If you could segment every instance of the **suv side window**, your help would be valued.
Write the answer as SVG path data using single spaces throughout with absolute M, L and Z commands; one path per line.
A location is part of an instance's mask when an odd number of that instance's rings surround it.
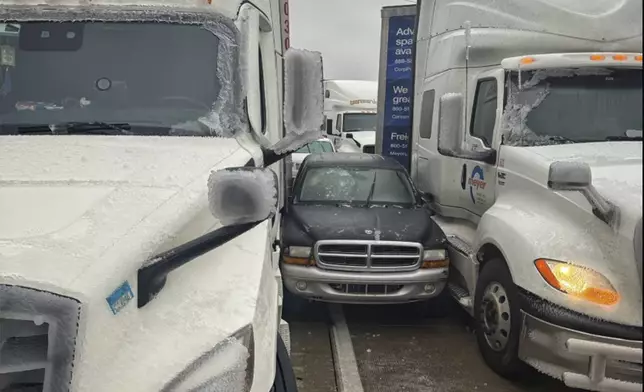
M 475 95 L 471 121 L 470 134 L 482 140 L 486 146 L 490 146 L 492 142 L 496 118 L 497 104 L 497 79 L 485 79 L 478 82 Z
M 432 89 L 424 92 L 422 98 L 422 103 L 420 121 L 419 128 L 420 134 L 420 138 L 427 139 L 431 138 L 432 130 L 432 126 L 434 109 L 435 95 L 435 90 Z

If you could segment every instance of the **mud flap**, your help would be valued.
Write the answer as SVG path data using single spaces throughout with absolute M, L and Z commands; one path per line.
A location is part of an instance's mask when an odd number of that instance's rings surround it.
M 277 350 L 276 372 L 273 392 L 298 392 L 297 385 L 291 361 L 285 344 L 281 337 L 278 333 Z

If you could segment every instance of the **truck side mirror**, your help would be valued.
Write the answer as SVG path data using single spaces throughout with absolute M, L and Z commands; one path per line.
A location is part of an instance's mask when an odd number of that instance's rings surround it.
M 468 151 L 465 146 L 465 129 L 463 125 L 463 109 L 465 102 L 463 94 L 459 93 L 449 93 L 444 95 L 440 98 L 439 115 L 438 144 L 438 150 L 441 155 L 481 161 L 492 165 L 496 164 L 497 154 L 496 149 L 487 149 L 483 151 Z
M 585 197 L 591 206 L 594 215 L 610 226 L 615 227 L 619 226 L 620 211 L 619 208 L 603 197 L 592 184 L 592 172 L 590 166 L 584 162 L 556 161 L 550 165 L 547 185 L 550 189 L 558 191 L 578 191 Z
M 279 182 L 275 173 L 269 168 L 245 167 L 232 167 L 212 172 L 208 180 L 208 197 L 210 210 L 213 216 L 219 220 L 225 226 L 261 221 L 271 217 L 275 214 L 278 203 Z
M 444 95 L 440 98 L 439 111 L 438 146 L 439 153 L 447 156 L 460 157 L 463 153 L 464 136 L 463 121 L 463 111 L 464 100 L 463 95 L 459 93 L 449 93 Z
M 584 162 L 575 162 L 559 161 L 551 164 L 549 170 L 548 183 L 548 187 L 553 190 L 572 191 L 581 191 L 592 185 L 592 174 L 589 165 Z
M 323 104 L 324 100 L 323 73 L 322 57 L 320 53 L 311 51 L 289 48 L 284 55 L 284 100 L 283 111 L 286 136 L 275 144 L 271 149 L 276 155 L 294 151 L 306 144 L 321 137 L 324 123 Z

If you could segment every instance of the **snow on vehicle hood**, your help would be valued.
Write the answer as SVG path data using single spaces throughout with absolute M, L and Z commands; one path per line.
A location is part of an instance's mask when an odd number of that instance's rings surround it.
M 96 264 L 106 262 L 101 258 L 113 248 L 138 245 L 128 251 L 128 261 L 140 263 L 186 224 L 203 205 L 207 212 L 206 179 L 211 170 L 236 155 L 240 148 L 236 140 L 220 138 L 107 137 L 99 136 L 11 136 L 2 138 L 0 145 L 0 222 L 0 268 L 2 272 L 72 291 L 86 292 L 93 287 L 84 283 L 83 275 Z M 241 165 L 245 163 L 240 159 L 233 164 Z M 173 206 L 172 212 L 164 206 Z
M 584 161 L 591 167 L 593 184 L 601 194 L 621 209 L 624 216 L 633 218 L 637 220 L 642 214 L 642 142 L 604 142 L 602 143 L 585 143 L 532 147 L 523 148 L 535 153 L 550 163 L 556 161 Z
M 1 136 L 0 148 L 0 285 L 30 287 L 77 298 L 82 307 L 76 342 L 71 391 L 158 391 L 192 362 L 199 353 L 206 352 L 245 325 L 254 324 L 257 356 L 270 354 L 276 307 L 270 293 L 276 292 L 274 275 L 264 267 L 267 227 L 264 223 L 245 234 L 172 272 L 164 288 L 154 300 L 141 309 L 137 308 L 137 270 L 152 255 L 193 239 L 219 225 L 208 210 L 207 179 L 212 169 L 244 165 L 251 157 L 234 139 L 190 137 L 67 136 Z M 129 282 L 135 297 L 115 315 L 105 299 L 125 282 Z M 270 377 L 270 363 L 255 363 L 255 369 Z

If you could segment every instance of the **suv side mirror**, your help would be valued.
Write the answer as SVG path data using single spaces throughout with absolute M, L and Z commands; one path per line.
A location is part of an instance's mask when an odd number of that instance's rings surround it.
M 465 128 L 463 125 L 463 109 L 465 101 L 462 93 L 449 93 L 444 95 L 440 98 L 439 111 L 438 146 L 438 150 L 440 154 L 447 156 L 480 161 L 491 164 L 495 164 L 497 155 L 495 149 L 488 149 L 484 151 L 468 151 L 465 147 Z

